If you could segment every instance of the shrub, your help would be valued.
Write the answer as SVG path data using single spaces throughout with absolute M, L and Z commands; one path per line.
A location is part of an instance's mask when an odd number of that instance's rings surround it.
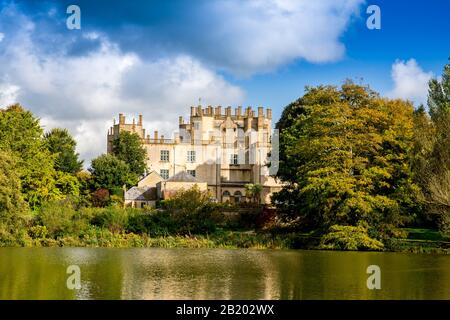
M 384 246 L 380 241 L 370 238 L 366 227 L 362 225 L 356 226 L 351 226 L 333 225 L 329 230 L 329 232 L 322 237 L 321 242 L 319 247 L 322 249 L 341 250 L 382 250 Z
M 103 228 L 107 228 L 110 232 L 116 233 L 121 232 L 125 230 L 128 223 L 128 214 L 131 209 L 124 209 L 116 207 L 110 207 L 101 209 L 94 211 L 94 215 L 91 220 L 91 223 L 96 226 Z
M 216 224 L 220 221 L 221 215 L 218 209 L 218 205 L 210 201 L 210 196 L 208 192 L 201 192 L 195 185 L 192 189 L 177 191 L 173 197 L 163 202 L 162 205 L 167 212 L 175 228 L 175 232 L 182 235 L 189 234 L 205 234 L 215 232 Z
M 103 207 L 107 206 L 110 200 L 110 195 L 108 190 L 106 189 L 99 189 L 94 192 L 93 192 L 91 196 L 92 204 L 96 207 Z
M 61 201 L 56 201 L 45 203 L 39 211 L 37 216 L 38 222 L 48 230 L 48 234 L 56 238 L 70 233 L 73 231 L 73 218 L 76 213 L 72 202 L 68 199 Z

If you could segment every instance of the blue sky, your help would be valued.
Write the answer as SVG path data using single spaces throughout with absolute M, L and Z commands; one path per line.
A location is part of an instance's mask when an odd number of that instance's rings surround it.
M 340 85 L 346 78 L 369 85 L 384 96 L 408 99 L 417 104 L 426 102 L 426 83 L 432 77 L 439 77 L 450 53 L 450 0 L 417 1 L 308 0 L 269 0 L 123 1 L 92 0 L 74 1 L 22 1 L 0 0 L 0 107 L 18 101 L 38 115 L 46 127 L 66 126 L 77 139 L 81 156 L 87 160 L 105 151 L 105 132 L 119 111 L 131 117 L 142 112 L 147 131 L 160 130 L 169 136 L 176 127 L 178 115 L 188 115 L 190 105 L 197 104 L 200 96 L 204 105 L 259 106 L 272 107 L 275 121 L 286 105 L 301 96 L 305 85 L 331 84 Z M 81 30 L 69 30 L 66 26 L 66 9 L 72 3 L 81 8 Z M 366 27 L 367 7 L 375 4 L 381 8 L 381 30 L 370 30 Z

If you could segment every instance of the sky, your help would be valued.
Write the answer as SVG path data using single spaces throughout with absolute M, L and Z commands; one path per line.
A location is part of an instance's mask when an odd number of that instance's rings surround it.
M 191 105 L 206 105 L 272 107 L 275 123 L 286 105 L 302 96 L 305 86 L 325 84 L 340 85 L 347 79 L 369 86 L 385 97 L 408 99 L 416 105 L 426 104 L 427 84 L 432 77 L 439 78 L 450 54 L 450 0 L 411 1 L 317 0 L 224 0 L 116 1 L 108 0 L 34 1 L 0 0 L 0 108 L 18 102 L 38 116 L 46 130 L 56 127 L 67 127 L 78 142 L 77 149 L 87 166 L 91 159 L 106 151 L 106 132 L 120 112 L 130 118 L 143 114 L 146 132 L 158 131 L 168 137 L 176 130 L 179 115 L 188 116 Z M 366 21 L 372 15 L 366 11 L 371 4 L 380 8 L 380 29 L 368 29 Z M 80 29 L 69 29 L 66 22 L 73 12 L 66 13 L 70 4 L 80 7 Z

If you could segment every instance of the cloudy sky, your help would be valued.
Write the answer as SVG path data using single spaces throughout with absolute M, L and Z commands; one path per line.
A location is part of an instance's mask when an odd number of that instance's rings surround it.
M 149 133 L 157 129 L 168 136 L 176 129 L 178 115 L 188 115 L 190 105 L 197 105 L 200 97 L 203 105 L 259 106 L 272 107 L 275 121 L 285 106 L 302 95 L 305 85 L 340 84 L 346 79 L 368 84 L 385 96 L 409 99 L 417 105 L 426 101 L 427 83 L 430 78 L 439 76 L 450 52 L 449 29 L 450 2 L 446 0 L 416 1 L 311 0 L 277 0 L 115 1 L 108 0 L 64 1 L 24 1 L 0 0 L 0 108 L 18 101 L 40 118 L 47 129 L 58 126 L 68 128 L 77 140 L 79 153 L 86 161 L 106 151 L 106 130 L 120 111 L 131 118 L 143 113 L 145 127 Z M 369 30 L 366 26 L 367 6 L 377 4 L 381 10 L 381 30 Z M 81 10 L 81 30 L 69 30 L 66 25 L 67 6 L 77 4 Z

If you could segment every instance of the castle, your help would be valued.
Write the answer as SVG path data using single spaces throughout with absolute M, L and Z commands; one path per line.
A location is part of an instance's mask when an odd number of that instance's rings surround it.
M 273 177 L 278 164 L 276 161 L 278 153 L 277 149 L 272 150 L 272 111 L 261 107 L 257 108 L 257 115 L 250 106 L 244 110 L 240 107 L 235 108 L 234 115 L 230 106 L 222 112 L 222 107 L 205 107 L 200 106 L 191 108 L 189 121 L 185 122 L 184 117 L 179 117 L 179 131 L 174 134 L 173 138 L 168 139 L 154 131 L 153 137 L 147 135 L 143 125 L 143 118 L 140 114 L 137 123 L 134 118 L 132 123 L 127 123 L 124 114 L 119 114 L 118 124 L 114 119 L 114 125 L 108 130 L 107 141 L 107 152 L 112 154 L 112 143 L 122 130 L 135 133 L 141 138 L 143 146 L 147 152 L 147 161 L 148 175 L 141 180 L 136 188 L 127 192 L 129 199 L 124 199 L 133 205 L 148 204 L 158 198 L 167 198 L 170 192 L 196 183 L 202 189 L 207 189 L 216 201 L 225 202 L 235 202 L 248 201 L 246 197 L 245 184 L 260 184 L 262 188 L 260 200 L 263 204 L 270 203 L 270 195 L 281 189 L 281 185 Z

